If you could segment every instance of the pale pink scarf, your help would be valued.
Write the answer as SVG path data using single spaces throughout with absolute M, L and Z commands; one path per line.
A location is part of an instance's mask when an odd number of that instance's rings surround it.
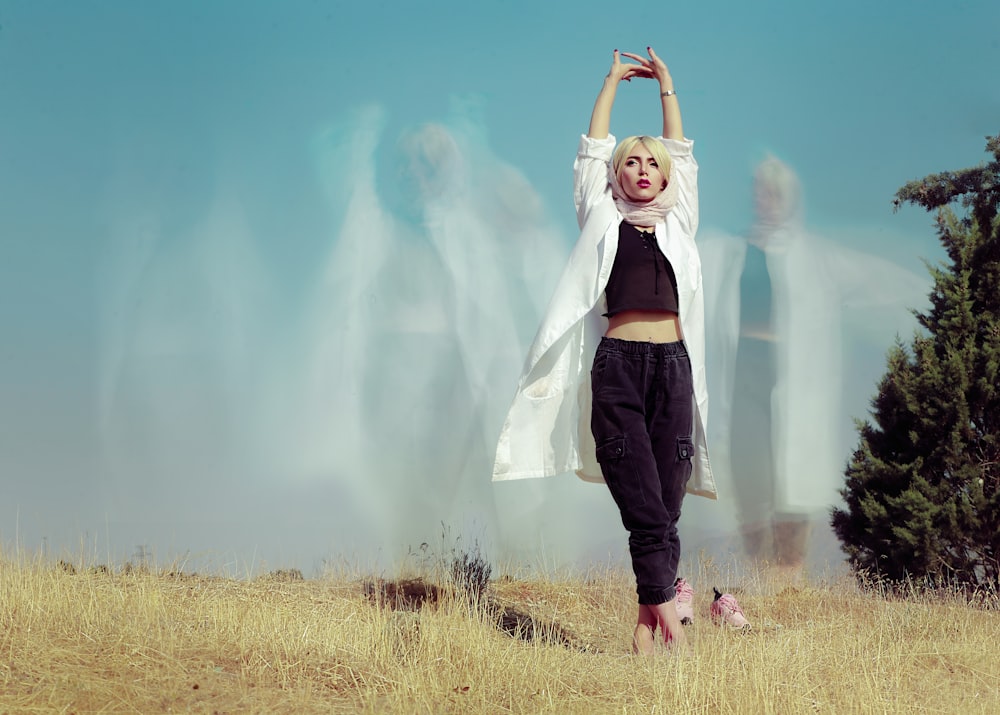
M 617 208 L 627 223 L 638 226 L 652 226 L 665 220 L 666 215 L 674 206 L 677 202 L 679 189 L 672 162 L 669 170 L 667 186 L 648 203 L 635 203 L 627 197 L 621 187 L 613 169 L 613 162 L 608 163 L 608 175 L 613 197 Z

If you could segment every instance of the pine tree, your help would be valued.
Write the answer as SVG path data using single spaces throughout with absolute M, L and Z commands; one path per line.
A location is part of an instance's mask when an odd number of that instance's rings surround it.
M 888 354 L 887 370 L 871 403 L 871 420 L 858 422 L 859 443 L 847 467 L 845 488 L 841 492 L 847 507 L 832 509 L 832 525 L 855 573 L 882 585 L 895 586 L 915 582 L 931 586 L 950 585 L 970 589 L 1000 589 L 1000 217 L 1000 135 L 987 139 L 987 150 L 994 159 L 977 167 L 932 175 L 903 186 L 895 197 L 896 208 L 908 202 L 937 212 L 936 229 L 949 259 L 929 268 L 933 281 L 930 310 L 915 313 L 920 326 L 909 347 L 898 341 Z M 956 214 L 951 205 L 958 201 L 964 209 Z

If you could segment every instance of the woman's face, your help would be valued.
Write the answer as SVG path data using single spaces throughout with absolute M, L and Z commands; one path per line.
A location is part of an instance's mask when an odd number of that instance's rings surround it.
M 801 200 L 798 180 L 792 169 L 776 158 L 771 157 L 761 162 L 755 174 L 754 186 L 755 198 L 755 206 L 759 222 L 768 225 L 779 225 L 793 220 L 799 213 Z
M 666 186 L 666 177 L 649 151 L 641 142 L 636 144 L 634 148 L 624 160 L 619 177 L 619 182 L 624 192 L 629 199 L 637 203 L 647 203 L 656 197 Z

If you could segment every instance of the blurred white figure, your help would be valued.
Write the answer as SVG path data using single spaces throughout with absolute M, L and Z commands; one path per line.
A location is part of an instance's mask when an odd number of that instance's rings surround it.
M 406 132 L 397 144 L 385 140 L 386 117 L 380 107 L 364 107 L 348 113 L 314 140 L 315 160 L 334 232 L 314 262 L 315 271 L 292 286 L 275 284 L 279 273 L 263 259 L 259 246 L 299 242 L 292 250 L 308 250 L 309 235 L 254 236 L 237 192 L 205 202 L 206 216 L 190 233 L 160 231 L 158 204 L 121 223 L 109 252 L 101 348 L 100 433 L 108 461 L 107 499 L 128 515 L 142 498 L 150 507 L 141 520 L 188 530 L 189 523 L 217 524 L 217 505 L 225 499 L 229 533 L 243 525 L 268 542 L 319 532 L 319 547 L 362 560 L 392 558 L 451 527 L 454 535 L 477 538 L 494 526 L 494 490 L 488 479 L 493 447 L 509 402 L 506 387 L 516 378 L 539 315 L 570 246 L 549 223 L 539 197 L 520 172 L 494 155 L 464 106 L 445 124 L 429 124 Z M 517 509 L 533 514 L 544 507 L 544 493 L 523 489 L 515 495 Z M 294 529 L 275 528 L 267 537 L 256 527 L 273 510 L 296 520 Z M 307 512 L 322 518 L 322 527 L 309 530 Z
M 472 124 L 460 116 L 446 124 L 430 124 L 405 132 L 394 155 L 396 172 L 378 172 L 383 116 L 370 108 L 347 126 L 336 126 L 320 149 L 331 200 L 344 203 L 344 216 L 322 280 L 313 293 L 302 348 L 308 363 L 301 389 L 309 408 L 303 419 L 307 472 L 343 483 L 370 516 L 371 532 L 390 551 L 411 547 L 441 532 L 442 524 L 476 539 L 496 521 L 492 485 L 475 475 L 488 473 L 492 448 L 507 406 L 507 393 L 493 388 L 513 382 L 544 300 L 537 290 L 553 281 L 536 273 L 556 270 L 566 249 L 562 237 L 548 226 L 538 196 L 520 173 L 493 155 Z
M 99 418 L 97 426 L 106 463 L 101 469 L 105 502 L 113 511 L 130 512 L 149 507 L 174 510 L 187 499 L 188 488 L 198 486 L 200 495 L 209 479 L 225 490 L 234 485 L 223 481 L 231 475 L 242 475 L 260 459 L 253 416 L 266 410 L 255 392 L 245 387 L 262 379 L 264 347 L 257 343 L 272 288 L 258 256 L 243 205 L 236 196 L 220 190 L 220 195 L 205 201 L 205 216 L 187 232 L 170 233 L 162 228 L 161 207 L 121 212 L 106 251 L 99 351 Z
M 913 324 L 907 308 L 918 305 L 927 289 L 924 280 L 888 261 L 823 240 L 804 229 L 800 183 L 793 170 L 773 156 L 760 163 L 754 177 L 756 221 L 746 240 L 715 236 L 705 250 L 706 302 L 713 408 L 711 432 L 715 437 L 713 460 L 725 488 L 735 499 L 733 513 L 749 558 L 796 571 L 804 565 L 809 551 L 811 531 L 827 522 L 830 507 L 839 502 L 844 468 L 852 442 L 851 417 L 843 401 L 853 352 L 862 341 L 877 340 L 883 353 L 895 334 Z

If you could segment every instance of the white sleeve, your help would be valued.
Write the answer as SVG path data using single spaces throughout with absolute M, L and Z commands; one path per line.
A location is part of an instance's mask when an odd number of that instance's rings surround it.
M 611 135 L 604 139 L 595 139 L 582 134 L 574 166 L 574 199 L 579 225 L 582 229 L 592 208 L 603 201 L 611 200 L 611 192 L 607 172 L 616 142 L 615 136 Z

